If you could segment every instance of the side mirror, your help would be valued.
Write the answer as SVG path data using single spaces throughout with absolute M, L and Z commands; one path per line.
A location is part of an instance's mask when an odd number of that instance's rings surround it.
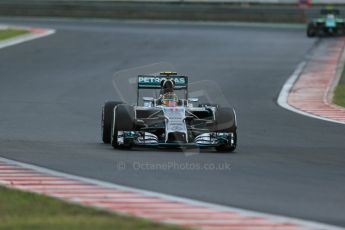
M 135 123 L 136 126 L 141 127 L 145 127 L 145 122 L 142 120 L 136 120 Z
M 153 106 L 154 98 L 152 97 L 143 97 L 144 105 L 144 107 L 152 107 Z
M 155 99 L 152 97 L 143 97 L 143 101 L 146 102 L 151 102 Z
M 188 98 L 188 102 L 192 102 L 193 103 L 194 102 L 198 102 L 200 100 L 197 98 Z

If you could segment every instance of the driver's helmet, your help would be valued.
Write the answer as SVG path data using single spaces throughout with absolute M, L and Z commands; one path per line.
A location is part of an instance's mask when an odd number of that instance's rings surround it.
M 170 92 L 163 94 L 161 97 L 161 101 L 162 105 L 170 107 L 174 107 L 178 105 L 178 98 L 176 94 L 172 92 Z
M 172 79 L 161 80 L 161 94 L 160 101 L 161 99 L 161 104 L 165 106 L 173 107 L 178 105 L 178 98 L 174 92 L 175 81 L 171 80 Z

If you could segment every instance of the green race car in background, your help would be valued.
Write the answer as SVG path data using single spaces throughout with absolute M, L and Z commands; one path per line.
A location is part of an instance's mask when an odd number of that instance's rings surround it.
M 312 37 L 326 35 L 332 35 L 343 34 L 345 31 L 345 19 L 340 17 L 340 11 L 336 9 L 323 9 L 320 11 L 321 15 L 319 18 L 314 19 L 310 22 L 308 24 L 307 31 L 307 35 L 308 37 Z

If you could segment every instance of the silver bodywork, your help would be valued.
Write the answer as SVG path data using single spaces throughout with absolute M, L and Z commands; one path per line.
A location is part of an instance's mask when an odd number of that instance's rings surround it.
M 134 131 L 118 131 L 117 139 L 117 143 L 120 145 L 124 144 L 126 139 L 130 139 L 134 145 L 143 146 L 169 146 L 176 145 L 176 143 L 169 143 L 168 138 L 169 134 L 173 133 L 177 133 L 182 134 L 185 138 L 183 143 L 178 143 L 179 146 L 191 146 L 208 147 L 217 146 L 225 141 L 230 144 L 234 144 L 234 136 L 232 133 L 210 132 L 205 132 L 197 136 L 191 141 L 188 137 L 188 128 L 186 122 L 186 115 L 193 115 L 193 112 L 204 112 L 211 109 L 213 116 L 213 120 L 215 119 L 214 114 L 217 108 L 213 107 L 193 107 L 190 105 L 186 107 L 182 106 L 174 107 L 157 106 L 153 106 L 153 104 L 146 104 L 149 106 L 134 106 L 135 114 L 135 119 L 139 120 L 142 118 L 137 116 L 137 114 L 143 111 L 152 111 L 152 114 L 156 115 L 161 114 L 164 116 L 165 132 L 165 138 L 164 142 L 159 141 L 159 137 L 154 134 L 150 132 Z
M 186 124 L 185 120 L 186 116 L 185 117 L 186 112 L 184 107 L 163 107 L 162 109 L 164 114 L 165 120 L 165 143 L 166 141 L 167 143 L 169 134 L 172 133 L 178 132 L 179 133 L 183 133 L 185 136 L 186 144 L 188 141 L 188 136 Z

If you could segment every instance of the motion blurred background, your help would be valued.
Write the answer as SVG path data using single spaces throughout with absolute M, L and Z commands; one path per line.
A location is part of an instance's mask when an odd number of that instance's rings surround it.
M 246 21 L 253 22 L 298 23 L 302 23 L 319 13 L 320 8 L 335 6 L 343 12 L 345 8 L 345 0 L 24 0 L 0 0 L 0 16 L 42 16 L 85 17 L 129 19 L 144 19 L 187 20 Z

